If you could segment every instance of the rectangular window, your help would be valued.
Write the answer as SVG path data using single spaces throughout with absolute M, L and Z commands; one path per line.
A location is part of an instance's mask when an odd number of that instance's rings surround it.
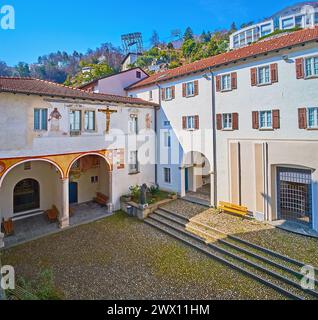
M 241 32 L 243 33 L 240 33 L 239 38 L 240 36 L 240 46 L 244 46 L 246 43 L 245 32 Z
M 272 121 L 272 111 L 262 111 L 258 114 L 260 115 L 260 129 L 271 129 L 273 128 Z
M 138 117 L 135 115 L 131 115 L 130 118 L 128 125 L 129 123 L 129 134 L 130 134 L 134 135 L 138 133 Z
M 262 37 L 269 34 L 273 32 L 271 23 L 267 23 L 269 24 L 262 25 L 261 28 L 261 37 Z
M 223 75 L 221 79 L 222 79 L 221 84 L 221 89 L 222 91 L 226 91 L 231 90 L 231 75 L 229 74 L 225 75 Z
M 298 27 L 302 27 L 303 25 L 303 20 L 304 16 L 300 15 L 301 16 L 296 16 L 295 19 L 295 25 Z
M 138 171 L 138 153 L 137 151 L 133 151 L 131 152 L 130 153 L 130 157 L 129 172 L 132 173 L 137 173 Z
M 153 99 L 153 92 L 151 89 L 149 92 L 149 101 L 152 101 Z
M 171 147 L 171 136 L 170 131 L 166 131 L 165 133 L 164 131 L 164 147 L 169 148 Z
M 164 127 L 170 127 L 171 125 L 170 121 L 164 121 L 163 123 Z
M 169 87 L 164 89 L 165 91 L 165 100 L 171 100 L 172 98 L 172 87 Z
M 186 125 L 186 129 L 190 130 L 194 130 L 195 128 L 195 118 L 194 116 L 190 116 L 188 117 L 187 118 Z
M 141 72 L 140 71 L 136 71 L 136 78 L 141 79 Z
M 48 121 L 48 110 L 46 109 L 34 109 L 34 130 L 39 131 L 47 131 L 48 127 L 47 125 Z
M 311 57 L 306 59 L 305 60 L 305 67 L 306 77 L 309 77 L 318 76 L 318 57 Z
M 232 115 L 231 113 L 227 114 L 224 114 L 222 115 L 223 119 L 223 129 L 226 130 L 232 130 L 233 126 L 233 122 Z
M 314 107 L 316 108 L 308 108 L 308 127 L 311 128 L 318 128 L 318 107 Z
M 95 111 L 85 111 L 85 115 L 84 128 L 85 131 L 95 131 Z
M 246 33 L 246 39 L 248 44 L 252 43 L 253 41 L 253 29 L 249 29 L 251 30 L 247 30 Z
M 239 47 L 240 43 L 239 42 L 239 36 L 237 35 L 235 36 L 234 37 L 234 41 L 233 39 L 234 44 L 234 48 L 235 48 Z
M 195 87 L 194 82 L 188 82 L 190 83 L 186 83 L 186 96 L 189 97 L 194 96 L 195 94 Z
M 169 168 L 164 168 L 164 182 L 168 184 L 172 183 L 171 182 L 171 169 Z
M 74 110 L 70 111 L 70 131 L 72 132 L 76 132 L 81 131 L 81 111 L 79 110 Z
M 318 24 L 318 12 L 316 12 L 315 15 L 315 24 Z
M 295 17 L 292 17 L 284 19 L 282 21 L 282 27 L 283 31 L 285 29 L 290 29 L 295 27 L 294 18 Z
M 263 67 L 259 67 L 258 70 L 258 84 L 260 85 L 265 84 L 269 84 L 271 82 L 270 73 L 270 68 L 269 66 L 265 66 Z

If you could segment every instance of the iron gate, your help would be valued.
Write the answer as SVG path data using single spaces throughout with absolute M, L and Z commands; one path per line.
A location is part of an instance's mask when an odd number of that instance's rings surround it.
M 289 220 L 298 222 L 312 226 L 312 180 L 311 171 L 307 170 L 288 168 L 278 168 L 278 199 L 279 219 L 284 220 Z

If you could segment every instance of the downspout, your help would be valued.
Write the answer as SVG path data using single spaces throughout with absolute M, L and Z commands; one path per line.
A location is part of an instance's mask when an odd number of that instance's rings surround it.
M 157 124 L 158 118 L 158 113 L 161 107 L 161 101 L 162 103 L 161 96 L 161 88 L 159 84 L 156 84 L 157 88 L 158 86 L 159 108 L 156 107 L 155 110 L 155 126 L 156 144 L 156 150 L 155 155 L 156 159 L 155 168 L 155 183 L 157 186 L 158 182 L 158 122 Z
M 217 134 L 216 127 L 216 110 L 215 93 L 214 86 L 215 88 L 214 74 L 211 68 L 209 68 L 209 69 L 211 76 L 211 80 L 212 106 L 212 118 L 213 124 L 212 128 L 213 138 L 212 136 L 213 144 L 213 163 L 214 183 L 214 206 L 217 207 L 218 196 L 217 189 L 218 184 L 217 165 L 217 158 L 216 151 L 217 153 L 216 140 L 216 132 Z

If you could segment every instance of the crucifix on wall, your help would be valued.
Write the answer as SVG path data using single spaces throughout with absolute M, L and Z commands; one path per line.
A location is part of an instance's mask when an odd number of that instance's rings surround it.
M 105 133 L 108 134 L 110 130 L 110 127 L 111 115 L 118 112 L 115 110 L 111 110 L 110 111 L 109 106 L 106 110 L 102 109 L 97 110 L 102 113 L 106 114 L 106 129 Z

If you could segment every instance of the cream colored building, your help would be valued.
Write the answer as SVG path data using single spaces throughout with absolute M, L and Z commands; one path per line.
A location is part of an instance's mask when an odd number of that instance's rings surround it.
M 90 202 L 99 195 L 105 200 L 106 212 L 120 209 L 120 196 L 129 193 L 130 186 L 145 183 L 151 185 L 155 183 L 154 161 L 150 158 L 155 154 L 154 119 L 156 104 L 133 98 L 97 94 L 75 89 L 36 79 L 0 78 L 0 214 L 3 220 L 19 220 L 40 214 L 55 206 L 59 213 L 59 220 L 61 228 L 69 226 L 70 204 Z M 137 153 L 140 147 L 148 149 L 148 158 Z

